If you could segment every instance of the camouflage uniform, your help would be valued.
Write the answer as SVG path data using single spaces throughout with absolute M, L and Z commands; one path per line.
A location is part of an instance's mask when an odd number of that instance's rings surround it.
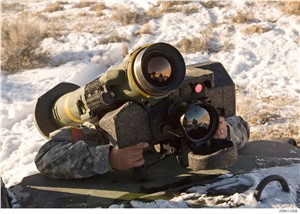
M 234 117 L 230 117 L 225 120 L 229 129 L 228 130 L 228 139 L 232 141 L 237 147 L 239 149 L 240 149 L 245 145 L 248 140 L 250 136 L 250 131 L 248 123 L 238 116 L 232 116 Z
M 41 147 L 35 159 L 36 165 L 39 171 L 53 178 L 62 178 L 66 179 L 77 178 L 75 179 L 89 177 L 98 174 L 102 174 L 112 170 L 109 161 L 109 151 L 112 145 L 108 141 L 103 130 L 100 129 L 89 123 L 85 123 L 82 127 L 64 127 L 51 133 L 49 137 L 49 141 Z M 235 143 L 239 149 L 243 147 L 249 138 L 249 128 L 247 123 L 240 117 L 234 116 L 226 119 L 228 126 L 229 139 Z

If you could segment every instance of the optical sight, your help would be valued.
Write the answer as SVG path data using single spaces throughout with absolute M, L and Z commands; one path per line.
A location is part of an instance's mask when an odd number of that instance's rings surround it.
M 221 63 L 217 62 L 205 62 L 186 66 L 186 75 L 180 86 L 174 90 L 166 97 L 162 99 L 150 108 L 144 108 L 139 104 L 132 102 L 128 102 L 117 109 L 104 115 L 99 122 L 100 127 L 106 131 L 109 135 L 110 141 L 115 143 L 120 149 L 141 142 L 149 142 L 154 149 L 159 154 L 168 154 L 172 153 L 176 155 L 182 166 L 188 166 L 194 170 L 204 169 L 223 168 L 233 164 L 237 157 L 237 150 L 232 141 L 225 140 L 215 141 L 213 137 L 218 128 L 219 120 L 219 116 L 229 117 L 235 115 L 235 87 L 234 83 Z M 221 161 L 215 161 L 219 158 Z
M 106 113 L 119 107 L 126 102 L 131 101 L 138 103 L 145 108 L 149 108 L 163 98 L 166 97 L 181 84 L 185 76 L 185 63 L 182 56 L 178 50 L 169 44 L 163 43 L 157 43 L 149 45 L 145 45 L 137 49 L 130 54 L 119 64 L 109 69 L 100 77 L 81 87 L 70 83 L 63 83 L 59 84 L 47 92 L 38 99 L 34 109 L 35 117 L 35 122 L 39 130 L 44 136 L 48 137 L 51 132 L 63 126 L 73 126 L 80 125 L 87 121 L 92 122 L 99 121 Z
M 77 126 L 87 122 L 94 123 L 104 130 L 110 142 L 121 149 L 141 142 L 150 142 L 150 150 L 162 155 L 175 154 L 181 165 L 197 170 L 207 168 L 226 167 L 232 164 L 237 158 L 237 150 L 232 141 L 215 141 L 213 137 L 218 127 L 220 114 L 225 117 L 235 115 L 235 85 L 222 64 L 217 62 L 208 62 L 186 66 L 182 56 L 177 49 L 167 43 L 157 43 L 140 47 L 125 57 L 122 62 L 110 68 L 101 76 L 81 87 L 70 83 L 60 83 L 37 99 L 34 112 L 36 125 L 40 132 L 48 138 L 50 133 L 64 126 Z M 214 157 L 218 157 L 221 161 L 216 161 Z

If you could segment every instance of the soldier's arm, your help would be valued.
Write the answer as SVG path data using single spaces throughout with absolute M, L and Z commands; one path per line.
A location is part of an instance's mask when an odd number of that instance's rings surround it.
M 41 147 L 35 159 L 35 163 L 39 171 L 51 177 L 56 178 L 70 179 L 73 178 L 83 178 L 92 176 L 96 174 L 103 174 L 111 169 L 109 162 L 109 156 L 110 144 L 103 144 L 104 139 L 99 132 L 90 129 L 86 127 L 74 128 L 76 127 L 64 127 L 50 134 L 50 140 Z
M 246 143 L 249 139 L 250 135 L 250 132 L 248 123 L 239 116 L 231 116 L 233 117 L 229 117 L 225 120 L 227 124 L 228 128 L 228 138 L 235 144 L 236 144 L 238 149 L 241 149 Z

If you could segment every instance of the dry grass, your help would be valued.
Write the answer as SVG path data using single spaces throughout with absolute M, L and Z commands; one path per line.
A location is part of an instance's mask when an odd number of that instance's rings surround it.
M 26 6 L 20 3 L 11 3 L 3 2 L 1 6 L 2 6 L 2 11 L 5 12 L 11 11 L 15 12 L 19 12 L 23 11 L 26 7 Z
M 124 37 L 125 36 L 120 36 L 118 32 L 114 31 L 115 32 L 112 32 L 109 36 L 105 38 L 100 41 L 99 40 L 99 44 L 117 43 L 122 42 L 127 42 L 129 41 L 128 38 Z
M 140 18 L 140 15 L 138 13 L 130 11 L 128 8 L 122 7 L 114 7 L 113 9 L 112 7 L 113 13 L 111 20 L 114 21 L 119 22 L 124 25 L 128 25 L 137 23 Z
M 283 13 L 290 15 L 298 15 L 299 17 L 300 13 L 300 2 L 296 2 L 296 1 L 294 2 L 282 2 L 279 6 L 279 7 Z
M 219 51 L 221 51 L 228 52 L 234 49 L 234 44 L 233 44 L 230 42 L 231 38 L 230 40 L 230 35 L 228 33 L 224 33 L 226 34 L 221 35 L 221 37 L 219 41 L 220 44 L 218 52 Z
M 98 3 L 93 3 L 95 4 L 91 5 L 90 10 L 93 11 L 99 12 L 100 11 L 104 10 L 106 8 L 104 3 L 100 3 L 102 2 Z
M 198 37 L 190 38 L 190 39 L 185 37 L 180 40 L 175 46 L 180 52 L 185 53 L 194 53 L 198 52 L 203 53 L 216 53 L 222 51 L 228 51 L 232 50 L 234 46 L 230 42 L 230 36 L 228 32 L 224 32 L 223 34 L 218 35 L 214 34 L 214 28 L 218 26 L 218 24 L 214 23 L 209 25 L 200 32 L 200 36 Z
M 255 25 L 251 25 L 247 27 L 243 30 L 244 33 L 249 34 L 259 33 L 259 34 L 267 32 L 271 30 L 270 28 L 261 26 L 262 25 L 253 24 Z
M 95 4 L 91 5 L 90 10 L 91 11 L 95 12 L 95 16 L 98 17 L 105 15 L 103 14 L 103 10 L 106 8 L 104 3 L 102 2 L 98 3 L 93 3 Z
M 105 4 L 100 2 L 101 3 L 94 3 L 94 4 L 90 6 L 90 11 L 93 11 L 94 12 L 96 17 L 99 17 L 104 15 L 103 10 L 106 9 Z
M 200 37 L 189 39 L 185 37 L 183 37 L 175 46 L 180 52 L 185 53 L 191 53 L 200 52 L 205 53 L 209 52 L 209 46 L 210 48 L 209 41 L 205 40 L 204 40 Z
M 194 53 L 196 52 L 209 53 L 211 49 L 211 44 L 213 32 L 212 33 L 212 28 L 213 27 L 209 26 L 208 27 L 201 31 L 200 33 L 200 37 L 195 37 L 191 39 L 185 38 L 185 37 L 178 42 L 175 46 L 180 52 L 185 53 Z
M 148 34 L 152 34 L 153 33 L 151 29 L 151 27 L 149 23 L 145 24 L 144 24 L 141 29 L 136 32 L 135 34 L 137 35 Z
M 9 72 L 15 72 L 19 70 L 26 69 L 30 69 L 45 66 L 48 62 L 48 58 L 47 54 L 43 53 L 37 53 L 37 49 L 41 41 L 45 38 L 47 34 L 46 27 L 42 22 L 34 18 L 35 17 L 26 16 L 18 19 L 14 22 L 9 22 L 7 19 L 3 22 L 1 34 L 2 38 L 2 49 L 1 53 L 2 57 L 2 61 L 1 68 Z
M 254 20 L 254 16 L 252 12 L 248 11 L 244 12 L 245 11 L 237 11 L 237 14 L 231 18 L 231 20 L 233 23 L 237 23 L 241 24 L 243 23 L 247 23 Z
M 94 14 L 91 13 L 87 11 L 84 11 L 80 12 L 75 16 L 80 17 L 94 17 Z
M 205 8 L 209 8 L 210 9 L 216 7 L 222 7 L 226 6 L 223 4 L 227 2 L 223 1 L 208 1 L 206 2 L 200 2 Z
M 53 12 L 64 10 L 64 8 L 61 3 L 57 2 L 53 3 L 51 3 L 46 6 L 44 10 L 44 12 L 52 13 Z
M 190 4 L 192 2 L 186 1 L 158 1 L 157 4 L 160 5 L 161 9 L 161 13 L 165 13 L 180 12 L 185 14 L 188 15 L 192 13 L 194 13 L 198 11 L 198 9 L 197 7 Z
M 152 8 L 145 13 L 143 17 L 145 21 L 155 18 L 157 18 L 156 19 L 161 17 L 165 14 L 170 13 L 179 12 L 183 13 L 187 15 L 198 12 L 198 8 L 195 4 L 191 4 L 191 2 L 187 1 L 158 1 L 155 7 Z
M 300 114 L 299 110 L 295 112 L 295 116 L 285 117 L 282 113 L 290 103 L 298 102 L 289 98 L 282 99 L 282 97 L 271 97 L 263 98 L 259 99 L 253 96 L 246 95 L 238 91 L 236 96 L 237 100 L 237 114 L 242 116 L 249 124 L 251 131 L 250 140 L 267 140 L 279 138 L 294 138 L 299 145 L 300 143 L 300 131 L 299 122 Z
M 95 3 L 93 2 L 86 1 L 82 1 L 78 3 L 77 3 L 72 7 L 75 8 L 82 8 L 89 7 L 93 4 Z
M 299 125 L 296 124 L 290 121 L 283 123 L 276 125 L 278 126 L 273 126 L 269 128 L 262 125 L 259 131 L 251 131 L 250 136 L 250 141 L 257 140 L 269 140 L 283 138 L 293 138 L 298 146 L 299 148 L 300 142 L 300 138 L 299 136 L 300 132 Z M 250 126 L 251 128 L 251 123 Z

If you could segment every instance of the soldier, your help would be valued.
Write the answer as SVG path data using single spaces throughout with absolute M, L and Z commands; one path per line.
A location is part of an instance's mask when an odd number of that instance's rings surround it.
M 125 170 L 143 165 L 145 161 L 143 157 L 143 151 L 150 145 L 146 142 L 142 142 L 138 144 L 124 148 L 119 149 L 111 145 L 108 141 L 103 130 L 89 123 L 85 123 L 83 126 L 77 127 L 64 127 L 51 133 L 49 136 L 50 140 L 41 147 L 35 159 L 35 163 L 39 171 L 53 178 L 76 179 L 90 177 L 98 174 L 102 174 L 112 170 Z M 249 128 L 248 123 L 238 116 L 233 116 L 226 119 L 220 116 L 218 128 L 214 136 L 215 139 L 226 139 L 230 140 L 236 145 L 238 149 L 242 148 L 249 139 Z

